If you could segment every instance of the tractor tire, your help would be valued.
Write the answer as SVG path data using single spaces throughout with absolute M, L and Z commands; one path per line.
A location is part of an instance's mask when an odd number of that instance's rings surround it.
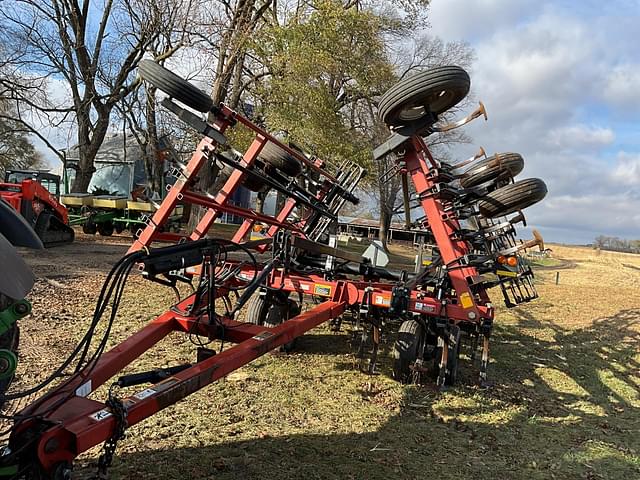
M 267 300 L 267 296 L 261 294 L 257 292 L 247 301 L 245 316 L 245 321 L 257 325 L 264 325 L 265 319 L 269 306 Z
M 216 195 L 223 187 L 233 172 L 235 170 L 229 165 L 224 164 L 219 169 L 212 186 L 211 187 L 210 192 Z
M 445 385 L 452 386 L 456 383 L 458 378 L 459 362 L 461 338 L 461 332 L 459 327 L 453 325 L 451 334 L 454 338 L 456 344 L 448 346 L 447 371 L 445 377 Z M 442 351 L 441 347 L 436 347 L 435 352 L 434 365 L 434 369 L 437 377 L 440 367 L 441 351 Z
M 445 66 L 431 69 L 403 79 L 386 92 L 379 101 L 378 116 L 387 126 L 396 127 L 412 123 L 422 118 L 430 112 L 435 115 L 439 115 L 459 103 L 467 94 L 470 88 L 470 78 L 465 70 L 456 66 Z
M 248 172 L 243 182 L 243 186 L 249 190 L 257 193 L 266 190 L 268 186 L 262 179 L 255 175 L 251 172 Z M 264 175 L 268 175 L 263 171 L 260 172 Z
M 112 236 L 114 231 L 114 227 L 113 222 L 109 221 L 107 222 L 99 223 L 97 226 L 97 230 L 100 235 L 103 236 Z
M 235 169 L 230 165 L 221 161 L 222 165 L 214 182 L 213 191 L 218 192 L 224 185 Z M 265 190 L 266 185 L 263 180 L 252 174 L 246 174 L 242 185 L 246 188 L 254 192 L 259 192 Z M 227 152 L 222 152 L 221 155 L 230 160 L 234 158 Z M 261 162 L 257 161 L 252 168 L 264 167 L 265 165 Z
M 464 173 L 459 182 L 463 188 L 469 188 L 477 186 L 505 175 L 510 177 L 514 177 L 522 171 L 524 167 L 524 161 L 521 155 L 517 153 L 501 153 L 487 158 L 475 163 L 469 168 Z
M 212 110 L 214 104 L 211 98 L 205 93 L 189 82 L 152 60 L 146 59 L 139 62 L 139 75 L 146 81 L 176 100 L 197 111 L 206 113 Z
M 300 308 L 297 302 L 291 299 L 286 299 L 286 303 L 273 303 L 269 308 L 265 317 L 264 326 L 270 328 L 276 327 L 285 321 L 300 314 Z M 297 338 L 279 347 L 282 352 L 291 352 L 295 347 L 297 342 Z
M 298 160 L 273 143 L 266 143 L 263 147 L 259 155 L 260 159 L 276 168 L 286 174 L 292 177 L 297 177 L 302 171 L 302 165 Z
M 546 195 L 548 190 L 545 183 L 541 179 L 533 178 L 518 181 L 512 184 L 507 185 L 497 189 L 480 199 L 478 203 L 478 208 L 481 214 L 486 218 L 493 218 L 503 216 L 526 208 L 542 200 Z
M 97 231 L 97 227 L 95 223 L 91 220 L 87 220 L 82 226 L 83 233 L 87 234 L 88 235 L 95 235 Z
M 406 320 L 401 324 L 393 350 L 393 378 L 402 383 L 411 383 L 413 375 L 413 371 L 411 369 L 411 365 L 418 359 L 419 350 L 423 335 L 423 328 L 416 320 Z

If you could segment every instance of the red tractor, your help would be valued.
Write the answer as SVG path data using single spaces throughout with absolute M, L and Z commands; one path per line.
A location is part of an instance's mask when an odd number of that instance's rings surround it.
M 69 225 L 67 208 L 59 202 L 60 186 L 60 176 L 49 173 L 38 171 L 14 170 L 6 170 L 4 183 L 0 183 L 0 197 L 18 211 L 33 228 L 46 247 L 73 242 L 74 237 L 74 231 Z

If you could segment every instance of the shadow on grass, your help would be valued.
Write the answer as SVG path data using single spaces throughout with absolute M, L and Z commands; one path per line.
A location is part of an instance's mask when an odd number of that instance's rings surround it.
M 587 328 L 571 330 L 540 322 L 516 309 L 521 325 L 499 326 L 493 340 L 494 361 L 489 372 L 496 385 L 485 391 L 471 385 L 475 372 L 466 367 L 462 385 L 444 393 L 437 393 L 430 387 L 404 386 L 397 410 L 379 428 L 361 433 L 299 434 L 234 441 L 227 440 L 202 447 L 153 450 L 118 455 L 111 478 L 204 479 L 422 479 L 434 478 L 479 479 L 640 479 L 640 436 L 638 432 L 640 413 L 640 366 L 638 362 L 640 309 L 624 310 L 614 316 L 597 320 Z M 339 341 L 333 336 L 324 349 L 341 354 L 345 351 L 346 335 Z M 306 337 L 305 346 L 314 349 L 327 338 L 320 335 Z M 378 392 L 374 391 L 362 401 L 374 401 Z M 345 409 L 359 407 L 350 403 Z M 215 431 L 215 418 L 210 428 Z

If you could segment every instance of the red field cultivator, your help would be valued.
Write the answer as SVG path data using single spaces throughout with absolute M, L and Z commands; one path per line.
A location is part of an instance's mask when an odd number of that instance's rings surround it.
M 433 378 L 440 387 L 456 382 L 461 342 L 468 338 L 474 354 L 481 343 L 480 381 L 486 380 L 494 310 L 486 289 L 500 285 L 508 307 L 537 298 L 531 270 L 517 252 L 541 243 L 541 237 L 523 244 L 516 241 L 514 225 L 525 220 L 521 210 L 544 198 L 547 188 L 539 179 L 513 180 L 523 167 L 523 158 L 510 152 L 451 165 L 432 158 L 424 138 L 464 124 L 483 114 L 484 106 L 456 124 L 438 125 L 438 116 L 458 103 L 468 92 L 470 82 L 466 72 L 456 67 L 437 68 L 405 79 L 380 98 L 380 118 L 391 128 L 391 137 L 373 153 L 378 157 L 392 154 L 397 164 L 389 174 L 406 178 L 405 211 L 422 208 L 422 217 L 412 222 L 433 240 L 436 254 L 431 264 L 414 273 L 391 271 L 362 256 L 337 248 L 328 232 L 345 202 L 357 202 L 354 192 L 365 171 L 348 160 L 335 166 L 275 137 L 224 105 L 214 105 L 202 91 L 151 61 L 142 62 L 141 77 L 170 96 L 161 103 L 204 136 L 189 162 L 174 169 L 175 181 L 160 208 L 150 217 L 126 256 L 115 265 L 104 284 L 89 331 L 57 373 L 74 368 L 71 376 L 15 415 L 8 446 L 0 460 L 4 478 L 69 478 L 75 456 L 105 441 L 98 468 L 105 473 L 124 430 L 276 348 L 290 349 L 296 338 L 324 322 L 355 321 L 367 327 L 372 343 L 367 369 L 374 371 L 381 331 L 395 322 L 401 324 L 394 350 L 394 376 L 403 383 Z M 104 349 L 130 271 L 137 265 L 148 279 L 174 288 L 181 281 L 195 282 L 195 292 L 110 351 Z M 191 363 L 117 377 L 119 372 L 173 331 L 233 344 L 219 353 L 200 345 Z M 274 216 L 231 205 L 230 198 L 240 184 L 259 193 L 271 189 L 286 196 L 286 202 Z M 202 207 L 204 213 L 192 233 L 168 233 L 163 226 L 178 203 Z M 224 212 L 244 218 L 230 241 L 206 236 L 215 220 Z M 254 133 L 254 140 L 243 155 L 229 146 L 225 132 L 240 123 Z M 197 190 L 199 172 L 215 167 L 221 172 L 217 194 Z M 267 226 L 265 239 L 244 240 L 255 225 Z M 111 387 L 105 400 L 94 399 L 96 389 L 110 381 Z M 208 122 L 176 102 L 208 115 Z M 5 402 L 16 399 L 23 393 L 4 393 Z M 156 248 L 156 241 L 175 243 Z

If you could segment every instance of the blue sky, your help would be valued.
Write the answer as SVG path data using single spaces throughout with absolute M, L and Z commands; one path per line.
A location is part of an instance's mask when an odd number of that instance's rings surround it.
M 640 52 L 638 45 L 640 18 L 640 1 L 604 1 L 459 0 L 433 0 L 430 9 L 431 33 L 445 40 L 467 41 L 476 51 L 476 60 L 470 72 L 474 97 L 485 102 L 489 115 L 489 122 L 476 122 L 466 129 L 475 144 L 459 147 L 456 153 L 459 158 L 467 158 L 480 144 L 489 152 L 515 151 L 524 155 L 526 168 L 519 178 L 540 177 L 546 181 L 550 191 L 546 199 L 526 212 L 530 224 L 539 228 L 547 240 L 574 243 L 587 243 L 600 234 L 639 239 L 640 235 Z

